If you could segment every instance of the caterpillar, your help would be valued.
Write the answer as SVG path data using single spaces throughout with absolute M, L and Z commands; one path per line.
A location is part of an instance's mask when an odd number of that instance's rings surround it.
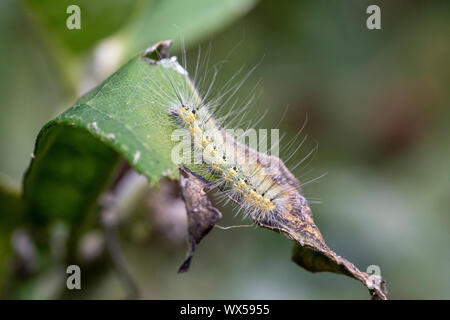
M 217 188 L 227 198 L 238 204 L 239 210 L 259 224 L 272 225 L 276 216 L 278 220 L 290 217 L 294 211 L 307 228 L 314 228 L 307 200 L 303 196 L 299 183 L 278 157 L 258 151 L 242 142 L 228 132 L 222 120 L 215 117 L 214 111 L 222 103 L 221 99 L 207 99 L 212 86 L 213 80 L 203 97 L 197 92 L 187 71 L 177 61 L 175 56 L 171 58 L 162 58 L 158 63 L 181 74 L 183 79 L 180 83 L 180 77 L 163 76 L 171 90 L 159 92 L 154 92 L 156 96 L 169 106 L 169 115 L 175 125 L 188 140 L 189 155 L 176 162 L 201 178 L 212 188 Z M 200 60 L 198 57 L 194 78 L 194 84 L 198 74 L 198 65 Z
M 314 271 L 328 271 L 348 275 L 357 279 L 368 287 L 373 299 L 386 299 L 386 287 L 382 277 L 374 286 L 370 274 L 359 271 L 352 263 L 338 255 L 327 246 L 322 235 L 313 220 L 312 213 L 307 200 L 304 196 L 299 182 L 278 156 L 264 152 L 241 141 L 240 135 L 232 134 L 224 124 L 230 113 L 222 118 L 216 117 L 216 110 L 229 101 L 241 84 L 226 89 L 214 99 L 207 98 L 215 79 L 215 73 L 203 96 L 198 93 L 194 84 L 201 85 L 205 83 L 205 78 L 197 79 L 199 58 L 192 81 L 186 69 L 186 58 L 183 54 L 184 68 L 178 63 L 176 57 L 168 58 L 168 51 L 171 41 L 158 43 L 147 50 L 143 57 L 151 63 L 161 65 L 164 69 L 158 80 L 163 79 L 164 84 L 153 83 L 154 90 L 153 97 L 166 110 L 179 136 L 183 137 L 183 156 L 179 158 L 175 157 L 180 149 L 172 148 L 172 159 L 180 168 L 180 183 L 188 214 L 189 232 L 189 248 L 187 256 L 178 272 L 187 271 L 194 251 L 199 241 L 215 224 L 221 218 L 221 214 L 211 204 L 205 193 L 204 186 L 210 189 L 217 189 L 223 198 L 235 202 L 246 218 L 250 217 L 257 225 L 283 233 L 287 237 L 296 241 L 293 249 L 292 260 L 307 270 Z M 204 223 L 200 210 L 205 212 L 209 220 Z M 155 60 L 154 51 L 158 53 L 159 59 Z M 223 97 L 229 93 L 229 97 L 223 102 Z M 189 172 L 185 178 L 183 172 Z

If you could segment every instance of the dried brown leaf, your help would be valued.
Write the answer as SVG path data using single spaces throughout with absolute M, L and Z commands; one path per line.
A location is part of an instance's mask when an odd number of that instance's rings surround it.
M 292 261 L 311 272 L 330 272 L 347 275 L 360 281 L 369 289 L 372 299 L 387 300 L 387 292 L 384 279 L 377 275 L 370 275 L 357 269 L 352 263 L 338 255 L 327 246 L 320 231 L 314 222 L 310 208 L 307 202 L 301 195 L 301 191 L 298 181 L 281 162 L 279 171 L 274 178 L 278 183 L 291 186 L 291 198 L 296 200 L 290 211 L 280 212 L 269 219 L 259 218 L 254 218 L 255 223 L 262 227 L 270 229 L 281 233 L 290 239 L 295 240 L 292 256 Z M 220 212 L 213 207 L 204 190 L 206 184 L 202 179 L 189 172 L 180 170 L 182 192 L 188 213 L 189 233 L 189 242 L 190 246 L 186 260 L 180 268 L 179 272 L 187 271 L 194 251 L 198 243 L 210 230 L 221 217 Z M 239 200 L 231 199 L 235 201 L 239 206 Z
M 180 184 L 182 196 L 186 206 L 188 223 L 188 249 L 186 258 L 177 272 L 184 272 L 188 271 L 195 249 L 199 243 L 222 217 L 221 213 L 213 206 L 206 193 L 204 190 L 205 186 L 205 182 L 187 170 L 180 169 Z
M 307 270 L 313 272 L 319 272 L 326 271 L 346 275 L 354 278 L 360 281 L 369 289 L 372 299 L 383 300 L 387 300 L 387 294 L 385 282 L 380 276 L 374 275 L 370 275 L 357 269 L 352 263 L 338 255 L 327 246 L 320 231 L 314 222 L 310 208 L 306 200 L 299 200 L 294 204 L 289 212 L 281 212 L 269 220 L 265 221 L 261 219 L 255 221 L 259 226 L 280 232 L 287 237 L 296 241 L 293 251 L 292 258 L 293 261 Z M 292 198 L 300 199 L 301 190 L 298 182 L 294 176 L 289 172 L 282 162 L 276 178 L 277 180 L 294 187 Z

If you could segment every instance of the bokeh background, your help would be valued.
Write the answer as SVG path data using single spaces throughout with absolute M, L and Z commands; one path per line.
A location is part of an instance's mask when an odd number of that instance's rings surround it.
M 197 0 L 187 1 L 163 0 L 59 1 L 5 0 L 0 2 L 0 166 L 2 193 L 20 193 L 21 178 L 29 163 L 36 135 L 49 119 L 74 103 L 78 97 L 99 83 L 129 59 L 156 41 L 170 39 L 175 41 L 172 54 L 181 55 L 183 38 L 190 66 L 195 59 L 200 46 L 205 53 L 210 48 L 211 64 L 222 63 L 215 91 L 241 68 L 257 67 L 237 95 L 242 98 L 259 83 L 256 89 L 258 96 L 244 120 L 253 121 L 267 109 L 267 116 L 258 124 L 258 128 L 278 128 L 286 134 L 285 143 L 292 139 L 308 119 L 300 137 L 308 136 L 307 141 L 287 165 L 293 166 L 317 146 L 317 151 L 294 173 L 303 182 L 326 175 L 304 186 L 304 191 L 311 204 L 315 220 L 330 247 L 364 271 L 370 265 L 378 265 L 388 285 L 389 297 L 395 299 L 450 299 L 450 106 L 450 3 L 446 1 L 341 1 Z M 138 196 L 121 220 L 120 242 L 127 266 L 140 289 L 142 298 L 201 299 L 225 298 L 238 299 L 368 299 L 367 289 L 358 282 L 344 276 L 324 273 L 312 274 L 290 262 L 291 241 L 273 232 L 257 228 L 214 229 L 199 246 L 188 274 L 175 273 L 185 254 L 185 221 L 182 202 L 170 196 L 171 184 L 165 180 L 159 191 L 147 190 Z M 84 299 L 125 298 L 127 292 L 106 252 L 102 228 L 86 230 L 78 241 L 82 265 L 82 290 L 68 292 L 65 288 L 64 240 L 66 227 L 55 222 L 51 229 L 52 251 L 42 257 L 26 234 L 26 225 L 11 233 L 3 232 L 0 248 L 0 287 L 3 297 L 29 299 L 79 298 Z M 81 9 L 81 30 L 68 30 L 66 7 L 77 3 Z M 372 3 L 381 7 L 381 30 L 368 30 L 366 9 Z M 7 254 L 14 241 L 23 241 L 31 252 L 31 262 L 18 261 L 17 253 Z M 234 215 L 232 207 L 221 207 L 224 217 L 223 226 L 249 223 Z M 11 204 L 4 202 L 1 206 L 1 230 L 9 230 Z M 293 148 L 282 150 L 282 158 L 289 155 Z

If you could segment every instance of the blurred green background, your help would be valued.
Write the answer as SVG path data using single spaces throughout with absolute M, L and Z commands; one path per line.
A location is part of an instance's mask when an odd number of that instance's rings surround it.
M 23 174 L 29 163 L 36 135 L 49 119 L 74 103 L 77 98 L 98 84 L 125 62 L 156 41 L 174 39 L 173 55 L 180 55 L 182 38 L 187 50 L 188 66 L 192 66 L 200 46 L 204 52 L 211 48 L 211 64 L 223 62 L 215 91 L 242 66 L 247 69 L 258 65 L 237 95 L 241 100 L 261 80 L 256 90 L 258 97 L 244 120 L 256 121 L 265 109 L 269 113 L 257 127 L 273 128 L 278 125 L 286 134 L 285 145 L 309 118 L 301 136 L 308 135 L 308 140 L 288 164 L 294 165 L 318 144 L 318 150 L 308 164 L 297 169 L 295 175 L 303 182 L 328 174 L 303 188 L 311 202 L 315 220 L 330 247 L 364 271 L 368 265 L 378 265 L 388 285 L 389 297 L 393 299 L 448 299 L 450 295 L 450 232 L 450 124 L 450 41 L 450 3 L 446 1 L 313 1 L 225 0 L 161 1 L 61 1 L 5 0 L 0 3 L 0 174 L 2 194 L 0 201 L 0 286 L 3 297 L 33 299 L 79 298 L 86 299 L 124 298 L 127 294 L 107 255 L 100 226 L 87 231 L 78 239 L 80 255 L 84 256 L 82 290 L 70 292 L 65 289 L 65 263 L 56 244 L 63 242 L 66 227 L 55 222 L 50 231 L 51 250 L 36 257 L 33 266 L 24 268 L 11 248 L 11 238 L 23 237 L 24 228 L 12 215 Z M 159 192 L 150 189 L 141 195 L 120 225 L 120 241 L 128 267 L 140 289 L 142 298 L 322 299 L 368 299 L 367 290 L 358 282 L 339 275 L 309 273 L 290 262 L 291 242 L 282 236 L 263 229 L 247 228 L 212 231 L 199 246 L 188 274 L 175 273 L 186 252 L 183 206 L 178 200 L 162 201 L 169 184 L 164 182 Z M 66 7 L 77 3 L 81 9 L 81 30 L 68 30 Z M 381 7 L 381 30 L 368 30 L 366 9 L 372 3 Z M 240 217 L 235 217 L 231 207 L 224 207 L 222 225 L 242 224 Z M 285 149 L 282 158 L 286 158 L 290 151 Z

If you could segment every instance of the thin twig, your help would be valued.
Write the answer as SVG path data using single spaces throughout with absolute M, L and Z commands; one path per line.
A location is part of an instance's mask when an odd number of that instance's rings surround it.
M 114 211 L 114 208 L 103 209 L 100 214 L 102 227 L 104 231 L 107 249 L 112 261 L 115 270 L 122 282 L 127 292 L 127 299 L 139 299 L 139 290 L 136 282 L 129 271 L 121 249 L 117 228 L 117 212 Z
M 139 183 L 139 176 L 132 170 L 128 170 L 126 167 L 125 172 L 121 172 L 120 178 L 115 181 L 110 189 L 102 195 L 100 202 L 101 207 L 100 214 L 100 220 L 104 233 L 107 250 L 111 258 L 114 269 L 122 282 L 127 293 L 127 299 L 138 299 L 140 295 L 138 285 L 130 272 L 122 251 L 120 244 L 118 228 L 119 220 L 119 210 L 121 205 L 121 201 L 124 197 L 123 193 L 130 189 L 123 186 L 128 186 Z

